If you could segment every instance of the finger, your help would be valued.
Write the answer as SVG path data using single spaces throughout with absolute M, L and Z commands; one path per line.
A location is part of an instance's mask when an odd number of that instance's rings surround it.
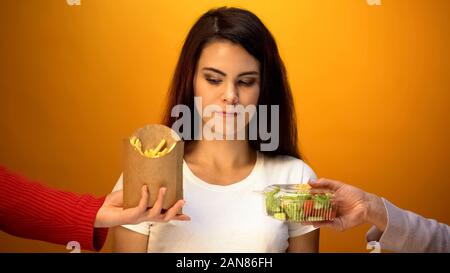
M 334 225 L 333 224 L 331 221 L 320 221 L 322 222 L 318 222 L 310 223 L 316 228 L 320 228 L 325 227 L 330 228 Z
M 339 218 L 337 218 L 332 221 L 328 221 L 320 222 L 314 224 L 314 227 L 319 228 L 329 228 L 333 229 L 337 231 L 344 231 L 342 223 L 342 220 Z
M 158 197 L 153 206 L 149 211 L 148 214 L 149 217 L 157 216 L 157 215 L 161 214 L 161 210 L 163 205 L 164 200 L 164 196 L 166 192 L 166 188 L 164 187 L 163 187 L 159 189 Z
M 337 224 L 330 222 L 322 222 L 320 223 L 315 223 L 312 225 L 316 228 L 328 228 L 336 230 L 339 230 L 338 226 L 335 225 Z
M 164 216 L 164 221 L 167 221 L 176 216 L 181 210 L 185 203 L 185 201 L 183 200 L 179 200 L 175 205 L 170 208 Z
M 141 193 L 141 198 L 137 206 L 132 208 L 127 209 L 123 211 L 123 215 L 124 219 L 128 219 L 128 222 L 136 224 L 142 222 L 142 217 L 145 212 L 146 212 L 148 205 L 148 196 L 149 196 L 148 192 L 148 188 L 145 184 L 142 188 Z
M 338 189 L 344 185 L 344 184 L 338 181 L 328 179 L 324 178 L 320 178 L 319 180 L 315 181 L 309 181 L 308 183 L 314 188 L 324 188 L 329 189 L 333 191 L 337 191 Z
M 191 219 L 188 215 L 183 214 L 179 214 L 175 216 L 170 220 L 188 221 L 192 220 Z
M 145 184 L 142 188 L 141 193 L 141 198 L 137 207 L 138 211 L 139 209 L 140 213 L 142 213 L 146 211 L 148 206 L 148 196 L 149 198 L 148 188 Z

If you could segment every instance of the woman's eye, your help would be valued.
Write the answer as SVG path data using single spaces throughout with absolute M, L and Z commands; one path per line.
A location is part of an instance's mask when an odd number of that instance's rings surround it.
M 206 78 L 206 79 L 210 84 L 217 85 L 221 83 L 221 80 L 219 79 L 210 78 Z
M 247 86 L 252 86 L 255 82 L 255 80 L 240 80 L 239 82 L 238 80 L 238 84 L 244 86 L 249 87 Z

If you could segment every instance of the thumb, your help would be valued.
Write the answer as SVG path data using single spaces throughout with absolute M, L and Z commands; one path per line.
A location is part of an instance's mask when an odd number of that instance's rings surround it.
M 333 191 L 337 191 L 338 189 L 344 185 L 344 184 L 338 181 L 333 180 L 324 178 L 320 178 L 319 180 L 315 181 L 310 181 L 308 182 L 311 187 L 314 188 L 321 188 L 328 189 Z

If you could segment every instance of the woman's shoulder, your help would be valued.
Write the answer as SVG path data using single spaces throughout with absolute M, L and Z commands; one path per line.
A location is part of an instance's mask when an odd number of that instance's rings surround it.
M 304 182 L 312 179 L 313 180 L 318 178 L 312 168 L 305 162 L 301 159 L 292 156 L 286 155 L 269 155 L 261 153 L 264 159 L 264 167 L 266 170 L 270 170 L 270 172 L 279 173 L 290 174 L 295 177 L 298 182 Z M 300 181 L 297 180 L 300 179 Z
M 292 156 L 286 155 L 269 155 L 264 153 L 260 153 L 264 158 L 264 164 L 275 166 L 289 167 L 308 166 L 309 169 L 309 167 L 303 160 Z

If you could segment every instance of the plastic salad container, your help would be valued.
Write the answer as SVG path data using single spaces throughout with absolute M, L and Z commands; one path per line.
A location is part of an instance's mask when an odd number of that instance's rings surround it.
M 268 215 L 279 220 L 291 222 L 309 222 L 332 221 L 336 216 L 337 208 L 337 204 L 334 199 L 334 194 L 330 192 L 312 192 L 310 186 L 307 184 L 277 184 L 268 186 L 264 189 L 265 203 L 267 215 Z

